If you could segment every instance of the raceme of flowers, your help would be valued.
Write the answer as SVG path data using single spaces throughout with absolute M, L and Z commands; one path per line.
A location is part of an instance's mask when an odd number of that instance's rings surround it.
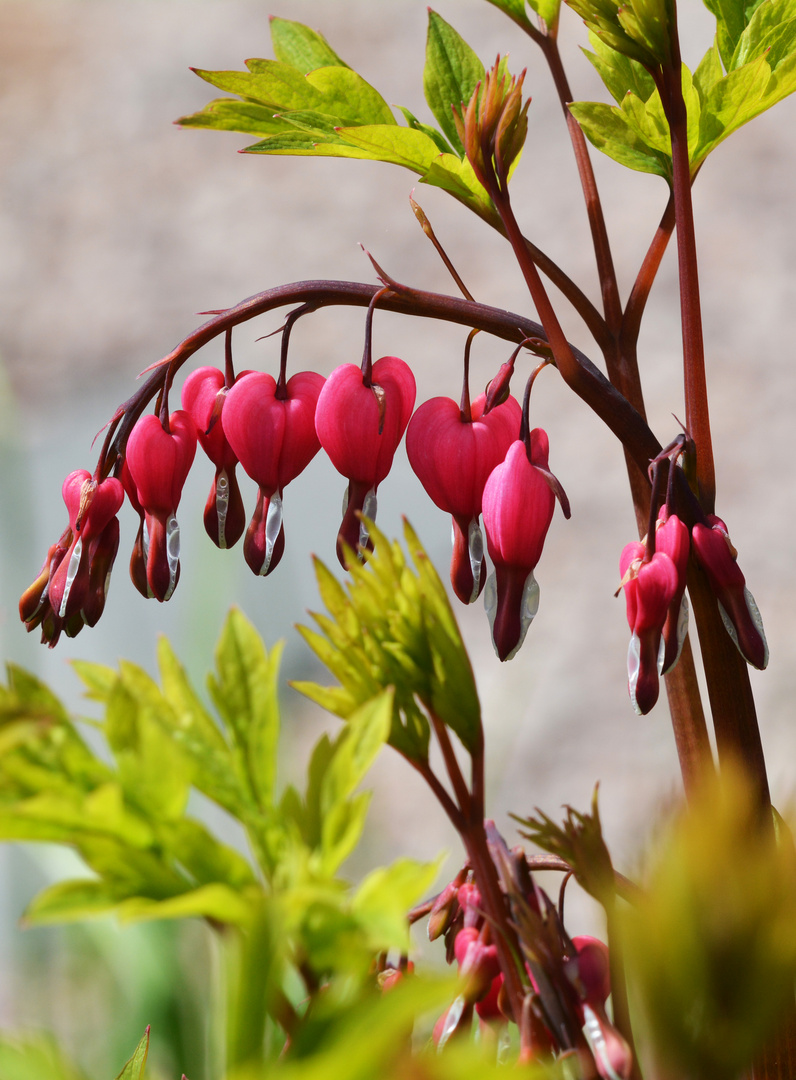
M 466 385 L 461 405 L 446 397 L 431 398 L 414 411 L 416 388 L 411 368 L 398 357 L 386 356 L 372 364 L 343 364 L 326 379 L 310 370 L 277 380 L 262 371 L 243 371 L 235 377 L 209 366 L 189 374 L 182 389 L 182 409 L 141 416 L 131 429 L 123 456 L 93 476 L 84 470 L 70 473 L 61 489 L 70 522 L 59 540 L 50 548 L 39 575 L 20 600 L 20 615 L 29 631 L 41 626 L 42 642 L 54 647 L 62 633 L 72 637 L 101 616 L 119 540 L 118 512 L 126 494 L 140 521 L 130 562 L 130 577 L 140 593 L 162 602 L 171 598 L 180 576 L 180 529 L 177 516 L 181 493 L 199 444 L 216 469 L 204 511 L 205 530 L 219 548 L 233 547 L 242 537 L 245 562 L 260 577 L 276 569 L 284 550 L 283 501 L 286 487 L 303 471 L 322 447 L 347 484 L 336 552 L 343 568 L 369 548 L 367 521 L 375 519 L 378 487 L 388 474 L 404 432 L 410 465 L 435 504 L 451 516 L 453 547 L 450 575 L 453 591 L 463 603 L 473 603 L 483 591 L 495 649 L 501 661 L 516 655 L 540 604 L 535 574 L 557 500 L 569 517 L 567 498 L 548 465 L 549 441 L 545 430 L 528 426 L 529 379 L 523 406 L 505 391 L 482 395 L 470 405 Z M 657 701 L 660 677 L 676 665 L 688 625 L 686 575 L 691 551 L 707 576 L 727 631 L 748 663 L 765 668 L 768 654 L 760 617 L 722 520 L 708 515 L 689 528 L 673 510 L 668 494 L 650 536 L 626 546 L 619 561 L 631 635 L 628 657 L 628 691 L 638 713 L 647 713 Z M 238 464 L 258 486 L 257 503 L 248 525 L 236 472 Z M 495 568 L 488 579 L 485 549 Z

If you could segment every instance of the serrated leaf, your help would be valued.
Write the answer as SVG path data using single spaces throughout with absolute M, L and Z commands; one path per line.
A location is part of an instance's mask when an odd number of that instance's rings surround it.
M 320 809 L 322 817 L 326 815 L 337 805 L 347 800 L 363 779 L 389 735 L 393 708 L 394 692 L 390 687 L 370 701 L 361 706 L 351 714 L 345 728 L 336 742 L 333 756 L 325 773 L 321 789 Z
M 295 67 L 304 74 L 315 69 L 326 66 L 349 67 L 342 59 L 338 56 L 320 33 L 298 22 L 272 16 L 270 20 L 270 27 L 272 43 L 277 60 Z
M 426 100 L 434 116 L 451 145 L 461 157 L 465 153 L 453 119 L 452 110 L 469 102 L 477 85 L 484 77 L 485 69 L 475 52 L 453 28 L 429 7 L 425 63 L 423 79 Z
M 625 111 L 597 102 L 578 102 L 569 104 L 569 109 L 582 128 L 589 141 L 599 150 L 619 163 L 637 171 L 657 174 L 668 181 L 671 175 L 671 157 L 649 146 L 629 120 Z
M 607 46 L 603 40 L 594 33 L 590 33 L 589 38 L 593 51 L 583 50 L 586 56 L 595 68 L 609 92 L 620 106 L 626 94 L 630 91 L 643 101 L 647 101 L 655 91 L 654 81 L 642 64 Z
M 263 137 L 267 137 L 287 130 L 291 127 L 286 121 L 275 115 L 273 106 L 267 106 L 253 102 L 236 100 L 231 98 L 219 98 L 209 102 L 201 111 L 180 118 L 175 122 L 184 127 L 234 131 Z
M 398 125 L 389 106 L 381 95 L 357 73 L 346 67 L 325 67 L 311 72 L 306 76 L 307 82 L 323 95 L 323 111 L 337 117 L 340 125 Z
M 216 649 L 217 674 L 209 677 L 208 684 L 214 703 L 234 739 L 243 758 L 252 796 L 261 808 L 266 809 L 272 805 L 276 774 L 276 755 L 279 733 L 279 709 L 277 695 L 277 675 L 282 646 L 276 645 L 269 656 L 256 630 L 239 610 L 233 608 L 228 616 Z
M 147 1028 L 132 1057 L 126 1064 L 115 1080 L 143 1080 L 145 1067 L 149 1045 L 149 1028 Z
M 732 59 L 736 46 L 756 7 L 760 4 L 762 0 L 702 0 L 717 20 L 716 40 L 719 51 L 726 70 L 730 71 Z

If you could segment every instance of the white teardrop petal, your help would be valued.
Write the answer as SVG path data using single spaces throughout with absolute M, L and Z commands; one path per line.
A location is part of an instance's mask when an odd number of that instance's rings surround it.
M 62 600 L 58 614 L 60 618 L 64 618 L 66 613 L 67 605 L 71 589 L 79 569 L 82 552 L 82 537 L 78 539 L 73 551 L 67 569 L 66 581 Z
M 283 511 L 281 495 L 277 492 L 271 497 L 266 517 L 265 530 L 265 556 L 260 572 L 261 576 L 267 574 L 273 555 L 274 548 L 282 526 Z

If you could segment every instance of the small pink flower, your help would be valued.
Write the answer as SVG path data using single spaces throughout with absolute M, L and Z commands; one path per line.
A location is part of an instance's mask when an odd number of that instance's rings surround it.
M 487 395 L 481 395 L 471 406 L 471 420 L 464 419 L 459 405 L 448 397 L 434 398 L 421 405 L 414 414 L 407 429 L 406 444 L 410 464 L 429 495 L 438 507 L 452 516 L 454 548 L 451 565 L 451 580 L 455 594 L 465 603 L 475 602 L 486 581 L 482 534 L 479 525 L 484 487 L 490 474 L 503 460 L 520 427 L 521 407 L 512 396 L 483 416 Z
M 744 576 L 737 562 L 737 553 L 730 541 L 726 524 L 714 515 L 708 515 L 708 524 L 697 523 L 692 530 L 692 540 L 696 556 L 707 576 L 718 603 L 719 612 L 727 631 L 743 657 L 753 666 L 762 670 L 767 666 L 769 654 L 761 616 L 754 598 L 746 585 Z
M 266 575 L 276 567 L 284 551 L 284 530 L 282 516 L 282 499 L 284 488 L 304 470 L 321 447 L 315 429 L 315 413 L 324 378 L 315 372 L 298 372 L 287 381 L 282 397 L 277 383 L 271 375 L 259 372 L 249 372 L 239 377 L 227 394 L 222 415 L 223 433 L 244 469 L 259 486 L 258 503 L 244 540 L 244 553 L 247 563 L 255 574 Z
M 214 367 L 202 367 L 192 372 L 184 382 L 181 398 L 183 407 L 192 417 L 196 426 L 199 443 L 215 467 L 215 477 L 204 510 L 205 531 L 219 548 L 230 548 L 240 539 L 245 527 L 245 512 L 235 470 L 238 460 L 227 439 L 221 421 L 221 414 L 226 395 L 224 374 Z
M 530 434 L 530 455 L 524 440 L 518 439 L 511 444 L 504 462 L 493 470 L 486 483 L 483 496 L 483 516 L 489 554 L 496 569 L 487 585 L 486 604 L 490 619 L 495 650 L 501 661 L 511 659 L 522 645 L 528 628 L 538 609 L 539 591 L 533 572 L 541 556 L 543 546 L 553 515 L 558 486 L 548 467 L 549 442 L 545 431 L 536 427 Z
M 145 519 L 142 535 L 142 552 L 146 565 L 146 579 L 149 593 L 161 602 L 171 598 L 179 576 L 179 528 L 176 515 L 183 487 L 195 455 L 197 436 L 194 421 L 185 410 L 176 410 L 168 419 L 168 429 L 164 428 L 158 416 L 150 414 L 139 419 L 129 436 L 126 453 L 130 481 L 134 487 L 137 501 L 144 513 Z
M 414 377 L 408 365 L 399 358 L 387 356 L 373 364 L 371 379 L 367 384 L 360 367 L 353 364 L 340 365 L 328 378 L 319 397 L 315 423 L 318 438 L 336 469 L 349 480 L 342 524 L 338 534 L 337 553 L 341 564 L 346 567 L 344 549 L 368 546 L 367 532 L 357 515 L 361 513 L 372 520 L 376 517 L 376 495 L 378 486 L 389 473 L 396 450 L 405 431 L 414 407 L 416 388 Z
M 671 557 L 663 551 L 657 551 L 649 561 L 645 561 L 647 552 L 644 543 L 632 542 L 624 548 L 620 558 L 620 569 L 627 607 L 627 617 L 632 634 L 628 654 L 628 689 L 634 707 L 641 716 L 648 713 L 657 701 L 659 690 L 659 675 L 664 663 L 665 647 L 663 640 L 663 629 L 679 583 L 677 567 Z
M 95 625 L 103 611 L 111 571 L 118 548 L 119 530 L 117 515 L 125 496 L 120 480 L 110 477 L 98 483 L 85 469 L 70 473 L 61 488 L 69 516 L 69 525 L 58 543 L 51 547 L 39 576 L 20 601 L 20 614 L 29 631 L 42 625 L 42 641 L 53 647 L 63 631 L 72 638 L 86 625 Z
M 656 526 L 655 549 L 670 556 L 677 570 L 678 584 L 669 607 L 663 629 L 663 637 L 665 648 L 661 674 L 666 674 L 675 666 L 679 658 L 688 629 L 689 615 L 688 602 L 684 594 L 687 582 L 687 571 L 690 547 L 690 537 L 688 527 L 674 514 L 670 513 L 665 505 L 661 510 Z

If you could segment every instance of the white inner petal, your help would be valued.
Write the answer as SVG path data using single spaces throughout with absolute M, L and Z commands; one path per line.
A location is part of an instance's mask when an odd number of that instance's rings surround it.
M 261 576 L 267 574 L 272 560 L 275 544 L 280 532 L 283 518 L 283 509 L 281 495 L 277 492 L 271 497 L 266 517 L 265 530 L 265 555 L 263 564 L 260 571 Z
M 621 1080 L 621 1078 L 612 1067 L 608 1054 L 607 1043 L 600 1023 L 596 1015 L 589 1005 L 583 1003 L 584 1024 L 582 1030 L 591 1048 L 600 1070 L 600 1075 L 607 1080 Z
M 483 563 L 483 537 L 478 520 L 475 518 L 470 521 L 468 529 L 468 546 L 470 563 L 473 582 L 473 588 L 469 602 L 473 603 L 478 597 L 480 589 L 481 572 Z
M 180 544 L 180 531 L 176 516 L 171 515 L 166 522 L 166 552 L 170 581 L 164 600 L 168 600 L 173 593 L 176 583 L 179 566 Z
M 463 995 L 459 995 L 453 1002 L 448 1010 L 439 1040 L 437 1046 L 437 1051 L 441 1053 L 447 1042 L 455 1030 L 460 1020 L 465 1007 L 465 1000 Z
M 222 470 L 219 474 L 216 481 L 216 496 L 215 501 L 218 523 L 218 542 L 220 548 L 226 548 L 225 533 L 225 525 L 228 513 L 230 494 L 230 488 L 228 476 L 226 470 Z
M 64 618 L 71 589 L 79 568 L 82 551 L 82 536 L 78 540 L 74 548 L 67 568 L 66 583 L 62 600 L 58 614 L 60 618 Z
M 362 512 L 363 517 L 368 518 L 375 523 L 377 511 L 377 498 L 375 489 L 371 488 L 366 495 L 364 500 Z M 369 536 L 365 522 L 361 520 L 359 535 L 359 545 L 363 548 L 367 545 Z
M 640 715 L 642 715 L 636 701 L 636 690 L 640 669 L 640 641 L 637 634 L 634 632 L 631 637 L 628 649 L 627 659 L 628 681 L 628 685 L 631 701 L 636 712 Z
M 763 668 L 767 666 L 769 658 L 769 652 L 766 637 L 763 626 L 762 618 L 755 600 L 749 589 L 745 586 L 744 595 L 748 611 L 754 625 L 761 637 L 764 647 L 764 659 Z

